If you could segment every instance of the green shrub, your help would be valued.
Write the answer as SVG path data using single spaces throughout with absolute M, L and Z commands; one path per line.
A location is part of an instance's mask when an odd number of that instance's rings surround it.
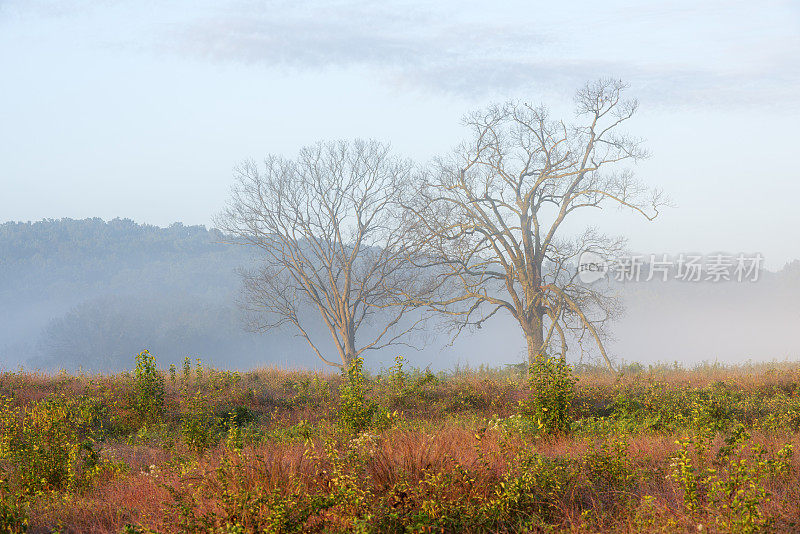
M 699 429 L 705 428 L 717 432 L 722 431 L 734 422 L 735 417 L 732 409 L 737 400 L 727 389 L 723 383 L 718 382 L 709 387 L 693 392 L 690 396 L 688 419 L 692 428 Z
M 211 532 L 215 533 L 260 532 L 269 533 L 302 532 L 304 524 L 313 513 L 324 510 L 334 504 L 328 497 L 311 494 L 297 481 L 292 479 L 276 487 L 270 483 L 253 484 L 253 479 L 270 481 L 269 464 L 263 461 L 254 461 L 238 454 L 222 457 L 214 476 L 203 477 L 195 487 L 181 487 L 163 486 L 170 494 L 173 500 L 167 505 L 174 510 L 168 522 L 169 532 Z M 215 504 L 211 509 L 207 505 L 209 500 Z
M 797 432 L 800 428 L 800 396 L 796 396 L 791 397 L 783 393 L 779 393 L 772 398 L 767 400 L 764 407 L 766 413 L 760 419 L 759 424 L 764 430 L 771 431 L 786 431 Z
M 399 355 L 395 357 L 395 364 L 390 367 L 389 381 L 396 391 L 401 392 L 406 390 L 408 379 L 408 374 L 403 370 L 404 360 L 403 356 Z
M 505 418 L 494 415 L 487 421 L 487 428 L 492 429 L 498 429 L 510 434 L 529 435 L 536 434 L 539 430 L 539 426 L 529 418 L 519 414 L 513 414 Z
M 340 388 L 340 408 L 338 414 L 337 422 L 344 430 L 357 433 L 366 430 L 372 425 L 373 421 L 379 410 L 376 404 L 366 398 L 365 380 L 362 369 L 363 365 L 363 358 L 355 357 L 347 371 L 346 378 Z
M 165 388 L 163 377 L 157 368 L 155 358 L 146 350 L 136 355 L 136 366 L 134 374 L 134 407 L 139 416 L 142 423 L 146 425 L 160 422 L 164 413 Z
M 305 419 L 299 421 L 296 425 L 285 427 L 277 427 L 266 434 L 265 438 L 280 443 L 311 443 L 311 440 L 319 435 L 320 425 L 312 425 Z
M 750 443 L 750 435 L 740 424 L 726 436 L 725 443 L 713 457 L 711 453 L 711 445 L 714 435 L 713 431 L 705 429 L 695 436 L 677 441 L 680 447 L 673 459 L 671 477 L 681 486 L 687 511 L 693 514 L 707 515 L 715 522 L 721 531 L 750 533 L 763 531 L 769 528 L 773 520 L 764 514 L 763 505 L 771 501 L 771 495 L 764 484 L 767 478 L 784 475 L 788 472 L 793 451 L 791 445 L 786 445 L 774 455 L 770 455 L 759 445 Z
M 183 391 L 184 395 L 188 395 L 188 390 L 191 379 L 191 359 L 187 356 L 183 359 L 182 370 L 182 383 Z
M 529 385 L 531 392 L 529 399 L 521 407 L 521 414 L 535 422 L 541 431 L 549 433 L 568 433 L 571 426 L 571 416 L 570 412 L 575 395 L 575 385 L 577 379 L 563 357 L 559 358 L 542 356 L 530 367 Z
M 632 489 L 634 482 L 638 479 L 638 474 L 631 462 L 628 455 L 628 442 L 623 438 L 614 438 L 593 447 L 583 460 L 587 475 L 595 488 L 602 491 L 621 492 L 626 492 Z
M 29 505 L 28 500 L 21 493 L 10 490 L 8 480 L 4 479 L 0 479 L 0 533 L 5 534 L 15 534 L 27 532 L 30 520 Z
M 219 441 L 222 429 L 219 418 L 214 414 L 211 402 L 208 396 L 199 391 L 192 396 L 184 400 L 182 410 L 183 414 L 180 426 L 180 432 L 184 442 L 190 449 L 197 453 L 201 453 Z
M 225 416 L 221 418 L 222 422 L 226 429 L 233 427 L 241 427 L 249 425 L 257 421 L 257 417 L 255 413 L 247 407 L 239 405 L 226 412 Z
M 571 488 L 575 486 L 577 473 L 574 465 L 568 459 L 552 459 L 536 454 L 519 457 L 517 467 L 505 475 L 495 490 L 495 494 L 483 508 L 482 513 L 491 521 L 507 527 L 500 530 L 525 531 L 539 528 L 556 522 L 564 500 Z
M 428 367 L 423 370 L 413 368 L 411 374 L 404 369 L 405 359 L 399 355 L 395 357 L 395 364 L 389 368 L 389 373 L 385 380 L 386 384 L 390 387 L 390 393 L 394 403 L 403 406 L 414 403 L 414 399 L 422 399 L 423 394 L 427 386 L 436 384 L 439 381 L 435 374 L 431 372 Z
M 257 417 L 251 410 L 244 406 L 237 406 L 226 414 L 221 419 L 221 423 L 226 433 L 225 444 L 229 449 L 240 450 L 243 448 L 246 438 L 251 437 L 252 432 L 248 432 L 248 429 L 252 430 L 252 425 L 256 422 Z
M 291 383 L 295 391 L 294 401 L 298 404 L 316 408 L 330 400 L 330 387 L 327 381 L 320 378 L 316 373 L 313 378 L 301 377 L 296 382 Z
M 100 473 L 116 466 L 101 459 L 95 447 L 97 438 L 101 437 L 98 423 L 100 407 L 94 399 L 78 398 L 52 397 L 25 407 L 14 408 L 6 398 L 0 402 L 0 459 L 8 468 L 4 469 L 3 478 L 14 483 L 22 493 L 33 494 L 44 491 L 61 490 L 73 490 L 89 486 Z
M 200 358 L 196 358 L 196 366 L 195 370 L 196 378 L 196 384 L 199 389 L 204 383 L 204 369 Z

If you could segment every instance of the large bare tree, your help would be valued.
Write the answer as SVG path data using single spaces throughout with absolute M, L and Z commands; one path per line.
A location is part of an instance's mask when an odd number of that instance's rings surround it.
M 568 343 L 587 337 L 595 341 L 608 366 L 612 366 L 602 344 L 602 327 L 615 311 L 615 299 L 599 288 L 578 283 L 575 263 L 582 250 L 590 249 L 602 255 L 613 255 L 621 249 L 623 240 L 606 237 L 587 224 L 594 220 L 584 215 L 610 204 L 630 209 L 652 220 L 663 202 L 659 192 L 647 189 L 620 165 L 646 157 L 640 141 L 621 132 L 621 127 L 637 112 L 637 101 L 623 99 L 624 83 L 607 79 L 585 85 L 575 96 L 576 116 L 574 124 L 551 118 L 547 108 L 514 102 L 473 113 L 464 119 L 472 135 L 448 157 L 438 159 L 421 187 L 415 202 L 409 208 L 417 215 L 417 237 L 428 245 L 428 266 L 437 266 L 440 274 L 450 279 L 451 297 L 428 303 L 455 318 L 459 330 L 466 325 L 478 325 L 499 312 L 509 312 L 518 322 L 527 341 L 529 364 L 554 345 L 565 355 Z M 574 222 L 579 222 L 584 229 L 577 231 Z
M 412 163 L 392 156 L 388 146 L 372 141 L 319 143 L 302 149 L 295 160 L 270 155 L 261 167 L 251 161 L 242 164 L 235 170 L 235 183 L 228 205 L 215 222 L 221 230 L 235 237 L 237 242 L 259 247 L 263 261 L 259 269 L 244 272 L 245 300 L 253 329 L 259 331 L 290 324 L 324 363 L 343 368 L 366 351 L 406 342 L 408 334 L 420 324 L 419 315 L 410 320 L 405 314 L 414 306 L 403 296 L 415 294 L 420 286 L 419 271 L 410 267 L 400 223 L 403 197 L 411 191 Z M 311 326 L 313 317 L 324 323 L 336 348 L 338 359 L 327 354 Z

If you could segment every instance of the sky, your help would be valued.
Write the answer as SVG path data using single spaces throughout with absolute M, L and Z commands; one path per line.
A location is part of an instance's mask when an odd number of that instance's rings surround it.
M 643 182 L 664 190 L 675 205 L 652 223 L 622 212 L 594 213 L 588 222 L 610 233 L 627 235 L 632 249 L 645 253 L 760 252 L 773 270 L 800 256 L 800 169 L 795 165 L 800 117 L 800 2 L 641 2 L 301 2 L 0 0 L 0 221 L 50 218 L 121 217 L 163 226 L 176 222 L 208 225 L 225 203 L 237 162 L 270 154 L 294 155 L 300 147 L 320 140 L 361 137 L 390 142 L 397 153 L 423 162 L 448 151 L 467 135 L 459 121 L 466 112 L 510 99 L 547 104 L 557 115 L 571 119 L 572 94 L 585 82 L 605 75 L 629 82 L 628 95 L 639 99 L 641 108 L 627 131 L 644 138 L 652 156 L 634 169 Z

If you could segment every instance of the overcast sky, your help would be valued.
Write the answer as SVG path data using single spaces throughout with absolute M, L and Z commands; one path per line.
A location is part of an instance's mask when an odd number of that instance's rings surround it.
M 226 200 L 233 165 L 246 158 L 260 158 L 269 153 L 294 154 L 302 145 L 329 138 L 371 137 L 391 142 L 397 152 L 423 162 L 457 144 L 464 134 L 458 121 L 466 111 L 511 97 L 549 105 L 569 118 L 572 93 L 583 83 L 599 76 L 616 76 L 631 83 L 629 94 L 641 100 L 641 112 L 628 131 L 646 138 L 653 157 L 636 168 L 639 176 L 669 193 L 676 207 L 652 224 L 612 211 L 600 228 L 630 236 L 631 247 L 642 252 L 762 252 L 770 269 L 800 256 L 800 170 L 796 164 L 800 110 L 800 3 L 796 2 L 622 2 L 372 2 L 76 1 L 0 0 L 0 221 L 69 217 L 125 217 L 162 226 L 174 221 L 207 225 Z

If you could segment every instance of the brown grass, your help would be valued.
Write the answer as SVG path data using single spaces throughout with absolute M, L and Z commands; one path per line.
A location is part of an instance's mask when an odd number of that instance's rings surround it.
M 283 502 L 296 513 L 314 499 L 340 492 L 347 495 L 334 504 L 318 506 L 302 519 L 302 530 L 351 531 L 357 517 L 381 518 L 380 529 L 396 531 L 401 523 L 418 532 L 423 529 L 504 532 L 521 531 L 521 523 L 512 516 L 472 523 L 521 471 L 526 458 L 543 458 L 542 476 L 563 472 L 570 486 L 553 489 L 538 481 L 541 502 L 525 506 L 541 507 L 542 526 L 568 532 L 698 531 L 699 527 L 720 531 L 714 522 L 722 512 L 713 509 L 694 515 L 685 508 L 681 488 L 669 475 L 677 439 L 692 434 L 691 427 L 668 426 L 655 430 L 628 430 L 621 434 L 585 431 L 558 436 L 535 436 L 489 425 L 489 419 L 515 415 L 518 403 L 529 395 L 524 378 L 508 371 L 459 372 L 401 398 L 385 377 L 370 379 L 371 397 L 387 410 L 400 413 L 396 425 L 355 437 L 336 428 L 340 376 L 317 375 L 328 389 L 300 398 L 298 383 L 314 378 L 312 373 L 266 368 L 236 375 L 230 387 L 219 387 L 226 375 L 206 369 L 202 384 L 190 383 L 188 390 L 205 389 L 212 410 L 221 415 L 237 406 L 249 408 L 256 419 L 244 450 L 232 451 L 223 440 L 198 455 L 182 443 L 179 430 L 183 416 L 183 384 L 167 382 L 166 413 L 162 427 L 141 430 L 136 424 L 129 406 L 133 384 L 130 375 L 0 374 L 0 394 L 10 397 L 14 406 L 24 406 L 52 396 L 88 396 L 101 399 L 108 412 L 104 440 L 99 446 L 102 456 L 125 465 L 120 473 L 101 477 L 91 488 L 69 493 L 48 493 L 30 498 L 30 532 L 73 532 L 120 533 L 127 523 L 160 532 L 203 531 L 187 522 L 185 510 L 207 518 L 208 529 L 234 516 L 246 528 L 262 528 Z M 580 373 L 573 417 L 614 421 L 614 399 L 665 391 L 688 396 L 709 388 L 722 388 L 742 405 L 738 416 L 752 434 L 750 443 L 761 445 L 771 454 L 790 442 L 798 452 L 800 436 L 796 428 L 767 426 L 770 416 L 790 417 L 772 412 L 800 397 L 800 365 L 786 363 L 737 367 L 707 366 L 690 370 L 661 367 L 618 375 L 587 368 Z M 760 507 L 774 531 L 800 532 L 800 454 L 792 459 L 788 478 L 768 477 L 763 483 L 772 497 Z M 594 467 L 601 452 L 632 477 L 623 483 Z M 254 512 L 233 514 L 231 500 L 252 498 Z M 621 457 L 610 453 L 621 438 L 626 444 Z M 290 429 L 305 420 L 309 435 Z M 712 454 L 722 445 L 724 431 L 713 441 Z M 1 466 L 11 474 L 14 468 L 6 463 Z

